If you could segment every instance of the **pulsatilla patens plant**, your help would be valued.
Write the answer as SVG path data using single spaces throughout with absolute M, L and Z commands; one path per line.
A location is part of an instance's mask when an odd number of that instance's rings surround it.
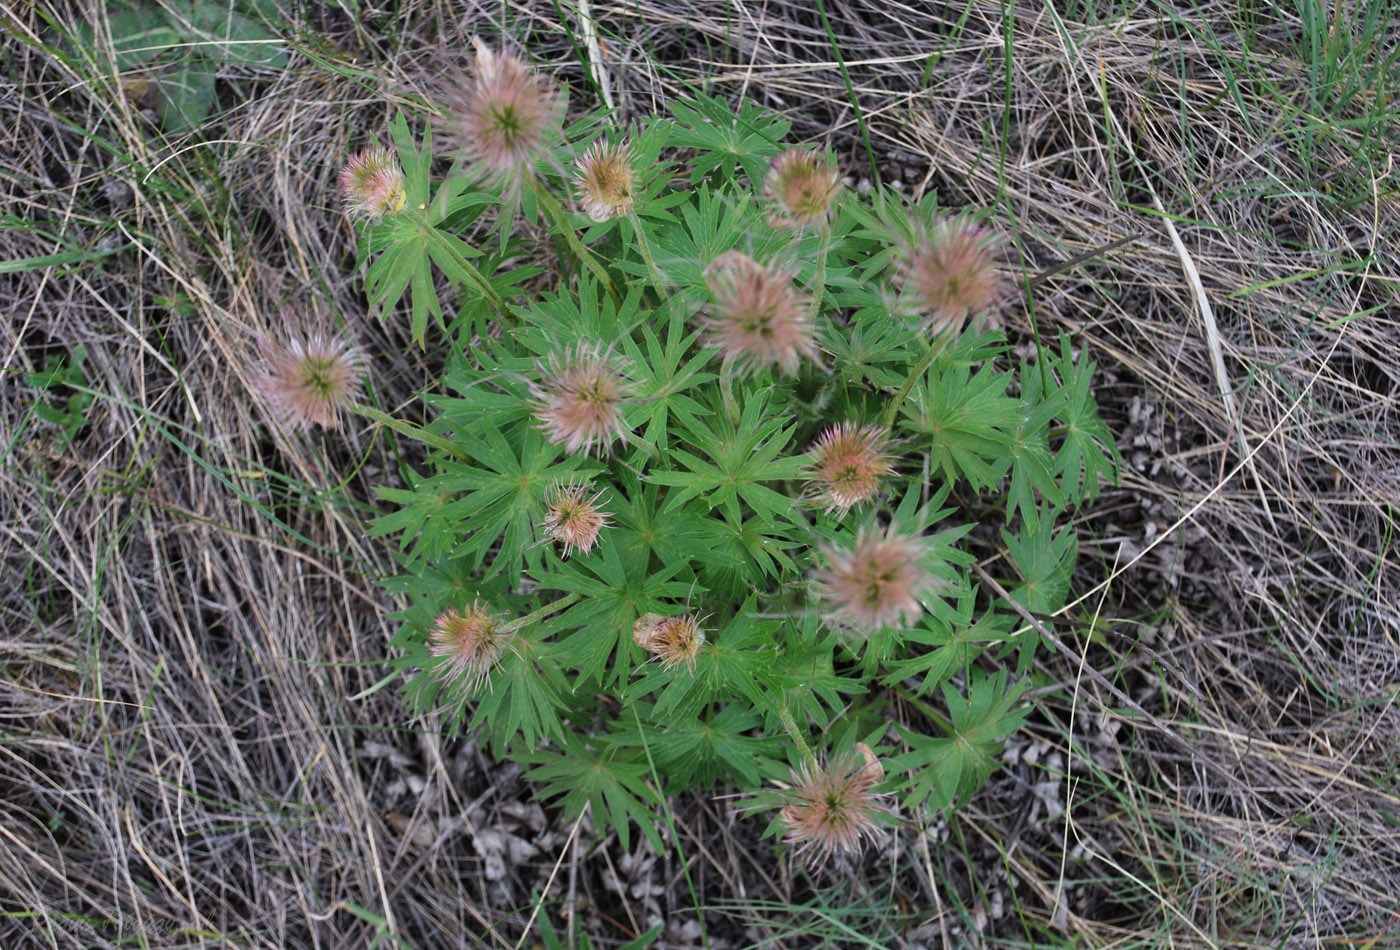
M 842 189 L 832 156 L 784 142 L 789 123 L 757 107 L 697 96 L 625 129 L 597 112 L 564 127 L 563 91 L 507 51 L 478 51 L 478 73 L 443 110 L 456 148 L 440 166 L 404 117 L 390 125 L 387 147 L 354 159 L 344 178 L 347 205 L 359 225 L 370 302 L 387 316 L 405 301 L 416 339 L 439 338 L 451 354 L 444 379 L 428 387 L 424 427 L 356 408 L 425 444 L 426 462 L 380 493 L 392 509 L 374 524 L 375 534 L 396 538 L 405 572 L 391 583 L 407 604 L 397 638 L 412 697 L 482 735 L 495 754 L 518 761 L 544 794 L 630 842 L 632 825 L 656 840 L 655 810 L 667 795 L 689 789 L 738 787 L 799 852 L 822 864 L 877 838 L 902 811 L 949 807 L 971 795 L 992 771 L 1002 741 L 1026 715 L 1020 698 L 1038 638 L 976 582 L 968 532 L 977 521 L 999 526 L 978 542 L 1021 606 L 1045 614 L 1065 605 L 1078 546 L 1065 516 L 1115 476 L 1115 454 L 1090 392 L 1094 365 L 1062 338 L 1019 361 L 990 318 L 1016 302 L 1010 259 L 992 221 L 877 191 L 864 199 Z

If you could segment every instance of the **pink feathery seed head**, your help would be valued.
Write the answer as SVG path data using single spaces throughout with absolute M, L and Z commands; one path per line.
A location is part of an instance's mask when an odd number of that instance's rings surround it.
M 705 637 L 696 620 L 689 615 L 670 617 L 650 613 L 642 616 L 633 625 L 633 641 L 641 648 L 657 657 L 664 667 L 669 668 L 682 665 L 692 670 L 697 657 L 705 641 Z
M 540 402 L 536 412 L 550 441 L 564 446 L 568 452 L 591 451 L 596 447 L 600 455 L 605 454 L 615 440 L 626 441 L 628 433 L 622 409 L 630 389 L 623 375 L 610 359 L 588 344 L 581 344 L 573 349 L 551 357 L 546 366 L 545 378 L 535 389 Z
M 589 553 L 601 530 L 608 525 L 609 513 L 601 510 L 598 504 L 601 493 L 590 494 L 587 486 L 570 483 L 554 485 L 546 497 L 547 511 L 542 526 L 547 536 L 562 543 L 564 558 L 576 551 L 583 554 Z
M 890 474 L 893 469 L 886 429 L 872 425 L 864 426 L 848 421 L 826 429 L 809 450 L 809 488 L 830 512 L 843 516 L 854 506 L 875 497 L 881 478 Z
M 493 51 L 475 37 L 476 59 L 474 74 L 457 95 L 451 116 L 463 155 L 485 175 L 507 184 L 518 184 L 526 172 L 533 167 L 544 150 L 559 133 L 563 118 L 562 101 L 552 81 L 534 71 L 510 53 Z
M 795 373 L 803 357 L 816 358 L 818 350 L 809 316 L 809 301 L 793 284 L 794 271 L 765 266 L 741 252 L 729 251 L 716 258 L 706 270 L 706 277 L 714 302 L 705 321 L 713 345 L 720 350 L 726 364 L 736 364 L 753 371 L 773 366 L 785 373 Z
M 997 267 L 998 239 L 989 232 L 962 217 L 942 220 L 916 239 L 905 251 L 898 276 L 904 294 L 934 333 L 959 332 L 968 319 L 994 313 L 1003 304 L 1006 291 Z
M 799 227 L 823 221 L 832 208 L 841 188 L 838 171 L 834 162 L 829 154 L 817 154 L 801 149 L 790 149 L 775 158 L 765 179 L 764 191 L 774 206 L 769 221 L 776 226 Z
M 492 670 L 511 647 L 512 634 L 500 619 L 476 601 L 469 608 L 448 610 L 437 618 L 428 638 L 428 650 L 432 656 L 445 658 L 446 662 L 438 668 L 440 676 L 447 682 L 458 684 L 467 692 L 474 691 L 487 681 Z
M 266 338 L 259 344 L 264 363 L 254 372 L 252 387 L 262 395 L 280 421 L 308 429 L 315 425 L 331 428 L 336 427 L 338 408 L 356 401 L 362 391 L 363 359 L 358 348 L 341 336 L 315 333 L 306 338 L 283 344 Z
M 787 828 L 785 840 L 816 869 L 820 869 L 834 855 L 854 856 L 860 853 L 867 841 L 879 837 L 879 817 L 891 813 L 887 796 L 873 791 L 884 778 L 884 768 L 866 743 L 857 743 L 852 753 L 832 759 L 822 766 L 806 763 L 794 771 L 779 816 Z
M 634 177 L 629 148 L 623 144 L 610 144 L 598 141 L 577 162 L 579 186 L 584 210 L 595 221 L 606 221 L 616 216 L 628 214 L 633 207 Z
M 364 150 L 351 159 L 341 172 L 340 181 L 342 194 L 351 215 L 363 215 L 375 220 L 402 210 L 406 201 L 405 178 L 393 154 L 383 146 L 373 146 Z
M 823 547 L 827 567 L 816 572 L 815 578 L 826 609 L 824 615 L 829 623 L 862 634 L 869 634 L 890 626 L 910 626 L 918 620 L 923 610 L 920 597 L 935 586 L 935 580 L 920 563 L 924 550 L 920 540 L 899 536 L 891 528 L 882 534 L 868 529 L 859 532 L 852 548 Z

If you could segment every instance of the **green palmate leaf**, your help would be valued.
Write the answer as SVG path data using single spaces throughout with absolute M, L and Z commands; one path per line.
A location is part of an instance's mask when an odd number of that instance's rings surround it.
M 704 272 L 716 258 L 728 251 L 739 249 L 761 261 L 769 260 L 784 247 L 784 238 L 763 226 L 756 204 L 751 197 L 731 197 L 706 189 L 695 192 L 693 201 L 679 207 L 681 223 L 658 228 L 655 241 L 657 265 L 670 281 L 702 301 L 709 298 Z
M 722 547 L 727 539 L 724 524 L 704 514 L 689 511 L 665 512 L 663 490 L 656 484 L 642 484 L 634 474 L 627 472 L 618 478 L 619 492 L 614 495 L 610 506 L 617 528 L 609 532 L 624 560 L 637 559 L 645 571 L 652 563 L 660 565 L 692 563 L 702 570 L 738 570 L 741 566 L 740 558 Z
M 454 236 L 438 229 L 439 238 L 434 241 L 426 242 L 425 246 L 429 257 L 445 277 L 460 287 L 475 286 L 474 282 L 476 274 L 475 269 L 468 270 L 464 265 L 472 259 L 480 256 L 480 252 Z
M 513 333 L 513 341 L 522 348 L 543 358 L 582 342 L 598 344 L 602 350 L 612 352 L 640 326 L 648 323 L 648 316 L 641 311 L 642 293 L 634 287 L 620 302 L 613 301 L 585 274 L 580 279 L 580 286 L 563 293 L 540 295 L 533 304 L 522 312 L 525 324 Z
M 566 682 L 545 648 L 530 632 L 522 631 L 516 638 L 512 648 L 491 672 L 488 684 L 466 699 L 475 701 L 476 707 L 471 720 L 472 729 L 483 729 L 489 738 L 495 755 L 504 756 L 508 751 L 536 749 L 545 739 L 562 740 L 567 734 L 559 715 L 565 707 L 562 694 Z
M 1005 670 L 989 677 L 972 668 L 966 699 L 950 684 L 944 684 L 943 692 L 951 713 L 952 735 L 941 738 L 928 738 L 901 727 L 899 731 L 911 750 L 890 760 L 891 767 L 909 772 L 904 794 L 905 807 L 913 809 L 927 807 L 937 810 L 945 809 L 966 801 L 981 786 L 995 766 L 1005 737 L 1020 727 L 1028 714 L 1028 709 L 1013 709 L 1025 688 L 1024 683 L 1007 688 Z
M 434 226 L 450 234 L 463 230 L 477 220 L 490 206 L 499 204 L 499 199 L 491 193 L 470 189 L 470 181 L 464 178 L 448 178 L 433 192 L 430 184 L 427 190 L 432 196 L 425 210 L 426 219 Z M 467 256 L 474 258 L 484 253 L 478 249 L 468 246 Z
M 1044 523 L 1034 530 L 1026 529 L 1018 537 L 1003 528 L 1002 537 L 1023 582 L 1011 588 L 1010 594 L 1030 612 L 1052 615 L 1066 603 L 1078 551 L 1077 537 L 1072 529 L 1066 529 L 1056 533 L 1048 523 Z
M 979 367 L 1006 354 L 1009 348 L 1004 335 L 1000 330 L 990 329 L 981 329 L 975 322 L 962 333 L 956 337 L 938 357 L 938 365 L 946 367 L 958 366 L 972 368 Z
M 438 604 L 448 601 L 430 580 L 422 574 L 408 574 L 386 579 L 385 587 L 392 592 L 409 594 L 413 599 L 408 609 L 393 616 L 403 622 L 391 640 L 389 645 L 393 653 L 392 665 L 407 671 L 416 671 L 404 685 L 403 690 L 413 710 L 418 713 L 425 713 L 437 707 L 443 693 L 444 679 L 428 671 L 436 664 L 426 645 L 426 631 L 431 626 Z
M 659 447 L 665 456 L 669 451 L 670 420 L 674 419 L 689 430 L 702 426 L 701 418 L 711 413 L 689 393 L 714 379 L 716 375 L 703 371 L 712 358 L 709 351 L 692 352 L 700 333 L 688 330 L 679 307 L 668 307 L 665 319 L 665 342 L 647 324 L 640 328 L 641 343 L 634 342 L 630 337 L 623 338 L 622 345 L 634 371 L 638 399 L 648 408 L 646 428 L 642 437 L 648 442 Z
M 627 685 L 623 698 L 624 705 L 630 707 L 642 705 L 649 710 L 648 720 L 678 721 L 691 717 L 697 717 L 714 704 L 732 696 L 723 683 L 711 675 L 703 659 L 713 648 L 714 631 L 704 631 L 708 641 L 702 645 L 694 666 L 678 665 L 668 666 L 658 661 L 649 661 L 636 668 L 631 682 Z M 648 696 L 655 699 L 655 703 L 646 703 Z
M 836 674 L 833 661 L 837 638 L 828 631 L 822 631 L 816 615 L 809 614 L 802 619 L 792 618 L 781 628 L 784 633 L 781 652 L 775 660 L 774 670 L 779 682 L 791 684 L 784 689 L 783 696 L 795 721 L 812 724 L 819 729 L 828 729 L 846 709 L 850 697 L 863 695 L 868 691 L 859 679 Z M 774 732 L 782 728 L 775 713 L 769 712 L 769 727 Z
M 881 185 L 871 190 L 868 204 L 857 204 L 848 209 L 855 226 L 853 233 L 891 256 L 901 247 L 914 243 L 919 231 L 919 223 L 932 221 L 937 212 L 937 191 L 931 188 L 916 204 L 909 197 L 886 186 Z M 878 266 L 866 273 L 867 282 L 874 282 L 889 262 L 888 256 L 884 261 L 875 262 Z
M 640 651 L 630 640 L 634 622 L 645 613 L 658 613 L 667 616 L 685 612 L 670 605 L 681 603 L 694 591 L 693 581 L 672 579 L 689 571 L 684 561 L 651 571 L 625 564 L 610 533 L 603 534 L 594 553 L 555 565 L 550 571 L 536 575 L 540 589 L 581 594 L 581 600 L 543 626 L 552 634 L 564 634 L 556 643 L 553 652 L 561 666 L 576 672 L 580 682 L 595 681 L 607 686 L 626 680 Z
M 479 350 L 476 355 L 484 364 L 478 368 L 468 368 L 457 364 L 443 379 L 444 386 L 458 395 L 452 396 L 429 395 L 424 397 L 425 403 L 437 412 L 429 429 L 436 434 L 449 436 L 457 432 L 470 432 L 488 428 L 503 432 L 513 432 L 532 419 L 531 396 L 522 374 L 513 367 L 529 367 L 529 361 L 514 361 L 512 365 L 500 365 L 484 351 Z
M 545 509 L 545 494 L 555 484 L 568 481 L 584 461 L 578 457 L 560 458 L 560 448 L 546 441 L 538 429 L 522 427 L 513 446 L 497 429 L 482 429 L 480 437 L 459 433 L 456 442 L 476 463 L 470 468 L 464 467 L 431 487 L 463 493 L 445 516 L 460 515 L 459 530 L 463 534 L 452 555 L 474 557 L 479 564 L 499 541 L 499 551 L 487 566 L 487 576 L 502 571 L 511 577 L 519 574 L 527 562 L 533 567 L 538 567 L 543 550 L 535 545 L 535 526 Z
M 1065 496 L 1055 478 L 1049 446 L 1049 427 L 1060 408 L 1060 400 L 1042 398 L 1041 374 L 1023 361 L 1021 368 L 1022 397 L 1026 407 L 1020 423 L 1016 428 L 1009 449 L 1012 461 L 1010 482 L 1007 488 L 1007 520 L 1011 521 L 1018 512 L 1027 528 L 1033 531 L 1039 527 L 1043 514 L 1049 520 L 1065 505 Z
M 520 755 L 517 760 L 528 766 L 526 778 L 541 785 L 540 796 L 546 799 L 562 799 L 567 820 L 575 821 L 587 807 L 596 830 L 611 828 L 616 831 L 624 851 L 631 852 L 631 824 L 635 822 L 657 852 L 664 851 L 653 809 L 661 803 L 661 798 L 647 782 L 650 769 L 645 759 L 633 750 L 622 750 L 612 744 L 592 743 L 566 733 L 557 750 L 542 750 Z
M 704 658 L 704 669 L 697 661 L 697 676 L 710 678 L 731 695 L 744 697 L 757 708 L 764 711 L 772 711 L 777 696 L 794 684 L 781 674 L 776 663 L 779 622 L 757 616 L 757 600 L 751 596 L 724 630 L 716 636 Z
M 629 696 L 656 696 L 654 716 L 659 719 L 673 717 L 698 716 L 707 705 L 715 702 L 745 700 L 756 708 L 767 710 L 775 707 L 776 699 L 789 684 L 777 670 L 779 623 L 750 615 L 755 603 L 751 597 L 743 610 L 720 631 L 709 631 L 692 670 L 667 668 L 657 663 L 649 664 L 640 671 L 628 691 Z
M 928 616 L 921 626 L 907 633 L 906 642 L 912 649 L 925 648 L 927 652 L 913 653 L 904 658 L 890 661 L 885 682 L 892 684 L 913 680 L 916 695 L 927 695 L 956 676 L 967 675 L 973 662 L 989 644 L 1005 641 L 1010 635 L 1012 625 L 1008 617 L 990 611 L 974 619 L 975 602 L 969 589 L 957 602 L 957 620 L 951 623 L 940 617 Z
M 1109 430 L 1098 415 L 1097 403 L 1090 391 L 1095 364 L 1084 357 L 1076 364 L 1071 354 L 1069 336 L 1061 334 L 1059 355 L 1050 354 L 1051 363 L 1061 383 L 1061 398 L 1058 417 L 1062 424 L 1061 443 L 1055 457 L 1055 472 L 1060 477 L 1068 497 L 1075 500 L 1091 500 L 1097 497 L 1102 483 L 1116 484 L 1120 461 Z
M 756 786 L 761 780 L 760 763 L 765 760 L 776 761 L 783 753 L 783 741 L 749 735 L 763 720 L 754 710 L 741 704 L 729 704 L 718 710 L 698 717 L 673 715 L 654 720 L 647 704 L 638 702 L 634 707 L 638 719 L 620 723 L 613 733 L 614 741 L 620 746 L 649 750 L 659 772 L 672 780 L 667 792 L 674 793 L 698 786 L 708 786 L 731 775 L 739 778 L 743 786 Z
M 400 551 L 405 552 L 410 563 L 438 558 L 448 553 L 457 541 L 457 519 L 461 515 L 452 516 L 455 493 L 444 489 L 438 490 L 445 483 L 407 470 L 405 474 L 411 485 L 410 489 L 397 489 L 379 485 L 375 491 L 379 498 L 398 506 L 398 510 L 378 517 L 372 523 L 368 532 L 370 537 L 381 537 L 396 534 L 400 535 Z
M 1022 421 L 1023 411 L 1021 401 L 1005 394 L 1012 377 L 985 364 L 974 373 L 966 366 L 935 363 L 928 371 L 925 385 L 915 387 L 901 409 L 916 430 L 929 437 L 931 464 L 948 479 L 966 478 L 976 490 L 988 490 L 998 483 L 1008 467 L 1008 457 L 1015 431 Z
M 703 580 L 714 589 L 728 591 L 732 598 L 743 597 L 754 589 L 770 589 L 779 578 L 797 573 L 797 566 L 788 552 L 800 547 L 798 542 L 790 538 L 785 527 L 758 517 L 751 517 L 734 524 L 727 515 L 724 519 L 711 521 L 715 547 L 704 560 Z
M 963 548 L 962 541 L 972 529 L 973 525 L 962 525 L 923 535 L 924 552 L 920 562 L 934 580 L 932 592 L 923 602 L 929 616 L 955 623 L 962 619 L 961 610 L 953 605 L 961 603 L 971 590 L 966 569 L 976 559 Z
M 753 183 L 762 183 L 768 161 L 781 150 L 781 143 L 791 124 L 768 110 L 749 102 L 742 103 L 737 110 L 729 102 L 699 93 L 695 98 L 672 103 L 671 110 L 677 122 L 671 137 L 672 145 L 697 150 L 691 161 L 691 179 L 696 185 L 714 172 L 722 183 L 734 182 L 741 168 Z
M 474 296 L 494 297 L 499 311 L 499 292 L 486 285 L 483 277 L 469 261 L 480 253 L 449 233 L 438 229 L 434 223 L 485 203 L 488 199 L 480 194 L 462 195 L 462 184 L 449 182 L 434 200 L 429 173 L 432 160 L 431 145 L 426 135 L 420 143 L 409 129 L 406 119 L 400 114 L 390 125 L 390 136 L 405 179 L 406 210 L 364 227 L 360 236 L 360 257 L 370 262 L 364 279 L 371 305 L 384 319 L 407 292 L 410 296 L 411 329 L 414 342 L 425 346 L 429 320 L 445 328 L 444 313 L 434 280 L 433 267 L 434 262 L 452 283 L 474 292 Z
M 795 429 L 785 414 L 768 411 L 767 396 L 755 393 L 743 406 L 739 420 L 732 421 L 718 409 L 686 429 L 686 441 L 697 453 L 673 448 L 674 458 L 689 471 L 661 471 L 652 473 L 652 481 L 681 489 L 668 497 L 668 510 L 677 509 L 696 497 L 704 500 L 711 508 L 721 508 L 732 523 L 742 523 L 741 500 L 767 520 L 777 520 L 791 509 L 791 499 L 761 484 L 798 478 L 807 464 L 804 457 L 777 458 L 790 441 Z
M 845 334 L 830 334 L 824 341 L 825 348 L 831 353 L 834 370 L 851 386 L 869 385 L 880 390 L 895 391 L 903 384 L 915 350 L 926 346 L 919 332 L 910 324 L 893 316 L 886 308 L 887 301 L 871 294 L 859 298 L 854 295 L 846 295 L 842 306 L 848 306 L 857 299 L 865 303 L 855 313 L 852 326 Z
M 390 216 L 382 223 L 364 228 L 360 234 L 361 259 L 371 259 L 365 274 L 365 284 L 370 303 L 381 319 L 385 319 L 406 293 L 410 293 L 411 326 L 414 341 L 423 345 L 430 318 L 442 326 L 443 312 L 434 283 L 427 237 L 407 216 Z
M 401 510 L 377 520 L 370 531 L 377 536 L 403 532 L 402 548 L 412 543 L 411 558 L 432 557 L 447 553 L 479 567 L 499 541 L 500 551 L 486 566 L 487 576 L 500 572 L 516 576 L 526 565 L 539 566 L 545 549 L 535 544 L 535 524 L 543 514 L 545 493 L 556 483 L 565 482 L 585 464 L 578 457 L 559 459 L 559 448 L 546 442 L 537 430 L 524 426 L 517 432 L 515 447 L 497 429 L 482 427 L 480 436 L 457 433 L 456 442 L 473 463 L 442 462 L 442 474 L 418 480 L 411 490 L 381 489 L 381 497 L 402 505 Z M 449 539 L 456 543 L 443 550 Z

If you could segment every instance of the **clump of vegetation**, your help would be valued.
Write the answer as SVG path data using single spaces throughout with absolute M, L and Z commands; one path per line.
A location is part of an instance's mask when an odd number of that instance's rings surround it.
M 1012 313 L 1014 267 L 991 222 L 879 190 L 864 198 L 843 189 L 833 156 L 783 142 L 789 124 L 765 110 L 697 95 L 624 130 L 596 111 L 564 129 L 563 93 L 512 55 L 479 47 L 475 73 L 446 111 L 458 147 L 450 171 L 435 180 L 429 145 L 400 117 L 389 130 L 392 148 L 376 145 L 351 161 L 341 181 L 347 206 L 362 223 L 361 246 L 371 303 L 387 315 L 406 297 L 416 340 L 442 332 L 453 354 L 423 428 L 359 407 L 428 446 L 427 467 L 380 493 L 396 510 L 377 519 L 373 533 L 398 539 L 405 573 L 391 584 L 409 600 L 396 641 L 419 708 L 445 707 L 556 799 L 628 841 L 632 822 L 657 843 L 653 810 L 669 793 L 722 786 L 761 791 L 749 803 L 776 809 L 772 828 L 818 861 L 860 848 L 897 810 L 944 809 L 970 796 L 993 770 L 1002 739 L 1023 721 L 1023 686 L 1039 637 L 983 592 L 962 541 L 977 523 L 997 524 L 1019 575 L 1011 591 L 1026 610 L 1051 613 L 1065 604 L 1078 545 L 1064 518 L 1115 475 L 1115 453 L 1089 390 L 1094 367 L 1063 338 L 1031 360 L 1014 358 L 997 321 Z

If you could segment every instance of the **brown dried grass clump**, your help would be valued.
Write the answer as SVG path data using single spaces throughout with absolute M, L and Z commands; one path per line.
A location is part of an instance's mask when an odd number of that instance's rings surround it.
M 1300 58 L 1300 23 L 1259 19 L 1247 37 L 1225 6 L 1195 8 L 1189 21 L 1153 3 L 1097 16 L 1020 2 L 1009 25 L 996 2 L 941 13 L 921 5 L 827 3 L 828 23 L 803 2 L 674 6 L 592 3 L 592 21 L 560 23 L 551 3 L 512 4 L 514 36 L 539 64 L 567 63 L 574 29 L 591 58 L 557 77 L 614 101 L 625 118 L 653 108 L 693 80 L 791 112 L 797 137 L 832 147 L 854 180 L 880 173 L 949 206 L 999 206 L 1029 269 L 1039 333 L 1071 330 L 1105 369 L 1098 397 L 1126 458 L 1125 482 L 1086 514 L 1081 603 L 1050 630 L 1067 650 L 1041 664 L 1059 690 L 1041 693 L 1031 726 L 1008 747 L 1008 767 L 969 808 L 867 864 L 852 878 L 865 900 L 913 907 L 891 936 L 937 945 L 963 933 L 1179 946 L 1395 939 L 1400 875 L 1400 759 L 1400 561 L 1392 549 L 1400 489 L 1394 171 L 1375 162 L 1394 126 L 1360 121 L 1391 107 L 1367 84 L 1343 98 Z M 6 260 L 0 389 L 0 553 L 6 577 L 0 764 L 0 946 L 108 946 L 137 937 L 177 945 L 195 930 L 241 946 L 362 946 L 383 929 L 423 948 L 477 939 L 510 946 L 526 929 L 532 892 L 581 910 L 568 923 L 615 941 L 666 918 L 679 945 L 696 914 L 676 855 L 619 854 L 614 842 L 588 860 L 576 834 L 545 817 L 513 774 L 419 721 L 381 680 L 394 606 L 376 581 L 393 563 L 363 536 L 374 485 L 401 477 L 384 437 L 353 423 L 332 434 L 277 431 L 247 395 L 258 339 L 284 330 L 287 311 L 350 327 L 382 405 L 408 412 L 439 356 L 408 349 L 403 326 L 371 322 L 348 264 L 353 236 L 335 200 L 338 169 L 379 134 L 396 98 L 409 102 L 467 23 L 493 23 L 499 4 L 408 3 L 393 22 L 362 24 L 330 11 L 289 18 L 290 65 L 220 70 L 223 115 L 199 139 L 163 139 L 142 111 L 141 74 L 74 59 L 52 25 L 90 19 L 89 5 L 48 2 L 13 12 L 0 178 L 5 204 L 30 225 L 0 232 Z M 697 892 L 707 904 L 708 932 L 751 941 L 782 933 L 783 903 L 814 898 L 716 803 L 679 802 L 674 820 Z M 93 401 L 69 446 L 30 410 L 41 395 L 25 376 L 80 346 Z M 1029 348 L 1028 309 L 1010 306 L 1005 321 Z M 1356 56 L 1393 56 L 1396 38 L 1383 34 Z

